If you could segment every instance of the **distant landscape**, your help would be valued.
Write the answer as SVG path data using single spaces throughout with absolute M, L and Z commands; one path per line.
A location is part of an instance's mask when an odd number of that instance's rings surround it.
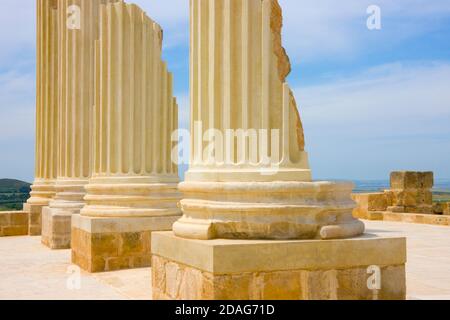
M 30 183 L 18 180 L 10 179 L 0 179 L 0 211 L 10 211 L 21 210 L 24 202 L 26 202 L 30 195 L 31 187 Z
M 23 181 L 11 179 L 0 179 L 0 211 L 7 211 L 22 210 L 23 205 L 30 196 L 31 184 Z M 354 193 L 375 192 L 381 191 L 389 189 L 389 180 L 359 180 L 354 181 L 355 185 Z M 450 202 L 450 180 L 436 180 L 433 192 L 433 200 L 436 202 Z
M 354 192 L 357 193 L 378 192 L 383 191 L 389 189 L 389 180 L 358 180 L 353 182 L 355 183 L 355 188 Z M 433 202 L 450 202 L 450 180 L 446 179 L 439 179 L 435 181 L 433 192 Z

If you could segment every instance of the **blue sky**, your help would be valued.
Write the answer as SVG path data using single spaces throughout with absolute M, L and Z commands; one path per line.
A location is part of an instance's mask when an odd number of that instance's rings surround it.
M 306 141 L 314 178 L 365 179 L 386 179 L 392 170 L 433 170 L 437 179 L 450 179 L 450 1 L 446 0 L 280 0 L 284 13 L 283 42 L 291 59 L 293 69 L 288 81 L 295 92 L 305 129 Z M 29 181 L 33 180 L 34 161 L 35 49 L 35 0 L 1 0 L 0 5 L 0 157 L 0 177 L 18 178 Z M 188 94 L 189 89 L 188 60 L 189 13 L 187 0 L 135 0 L 164 30 L 164 56 L 175 76 L 175 92 L 180 104 L 180 126 L 187 127 L 189 115 Z M 370 31 L 366 26 L 368 5 L 378 5 L 381 9 L 382 29 Z

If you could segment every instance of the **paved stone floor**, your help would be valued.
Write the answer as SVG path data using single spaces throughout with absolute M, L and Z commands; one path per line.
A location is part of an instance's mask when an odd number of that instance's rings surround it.
M 0 299 L 137 299 L 151 299 L 151 277 L 149 268 L 106 273 L 92 275 L 82 272 L 79 277 L 72 273 L 69 250 L 57 251 L 51 251 L 40 244 L 40 237 L 13 237 L 11 238 L 0 238 Z M 450 227 L 446 227 L 388 222 L 366 222 L 368 232 L 393 236 L 407 236 L 408 242 L 407 286 L 409 299 L 450 299 Z M 79 282 L 80 288 L 73 288 Z

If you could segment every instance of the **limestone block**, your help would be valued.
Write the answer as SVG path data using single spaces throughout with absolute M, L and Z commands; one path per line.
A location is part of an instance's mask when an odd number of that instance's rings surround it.
M 391 172 L 391 189 L 430 189 L 434 186 L 434 181 L 433 172 L 417 172 L 404 171 L 400 172 Z
M 8 212 L 0 212 L 0 237 L 13 236 L 20 236 L 28 234 L 28 213 L 23 211 L 12 211 Z
M 28 234 L 31 236 L 37 236 L 41 235 L 42 225 L 42 210 L 48 205 L 44 204 L 33 204 L 28 202 L 26 203 L 25 203 L 23 207 L 23 211 L 28 213 L 29 224 L 28 227 L 29 229 Z
M 47 207 L 43 209 L 42 216 L 42 231 L 41 242 L 48 247 L 52 249 L 70 249 L 71 233 L 71 216 L 73 215 L 65 210 L 60 211 Z
M 450 226 L 450 216 L 440 215 L 413 213 L 383 212 L 383 220 L 387 221 L 404 222 L 420 224 L 428 224 L 433 225 Z
M 84 217 L 80 215 L 72 215 L 72 230 L 71 234 L 72 250 L 72 262 L 89 272 L 101 272 L 125 269 L 147 267 L 151 266 L 151 233 L 154 231 L 169 230 L 178 217 L 126 218 L 98 218 Z
M 448 203 L 444 203 L 443 206 L 443 214 L 446 215 L 450 215 L 450 202 L 446 202 Z
M 357 207 L 369 211 L 386 211 L 387 207 L 391 205 L 391 201 L 390 194 L 384 193 L 366 193 L 362 194 L 352 194 L 352 199 L 357 203 Z
M 377 238 L 363 237 L 350 240 L 312 241 L 264 241 L 218 240 L 206 241 L 177 238 L 170 232 L 157 232 L 152 234 L 152 257 L 153 299 L 202 300 L 313 300 L 321 299 L 336 300 L 405 299 L 406 294 L 405 277 L 406 243 L 404 238 Z M 375 291 L 368 288 L 368 266 L 379 266 L 381 273 L 381 288 Z
M 445 203 L 439 202 L 435 202 L 437 203 L 433 203 L 433 213 L 438 215 L 442 215 L 444 211 L 444 209 Z
M 408 189 L 406 190 L 391 190 L 390 192 L 392 195 L 392 204 L 395 206 L 402 206 L 411 207 L 423 205 L 432 205 L 432 191 L 427 191 L 415 189 Z

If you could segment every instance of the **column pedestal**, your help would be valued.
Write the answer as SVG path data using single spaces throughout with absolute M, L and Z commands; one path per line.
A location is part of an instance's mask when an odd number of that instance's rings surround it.
M 31 236 L 37 236 L 41 235 L 42 229 L 42 211 L 44 207 L 48 206 L 48 202 L 47 204 L 37 204 L 25 203 L 23 207 L 23 211 L 27 212 L 29 216 L 28 234 Z
M 88 217 L 75 214 L 72 218 L 72 262 L 87 271 L 92 273 L 134 268 L 151 267 L 151 234 L 155 231 L 170 230 L 174 222 L 179 219 L 179 215 L 174 216 L 114 218 Z
M 80 210 L 84 207 L 85 186 L 89 181 L 82 179 L 80 180 L 59 180 L 57 183 L 57 193 L 54 200 L 50 202 L 49 206 L 44 208 L 42 212 L 42 233 L 41 242 L 45 245 L 52 249 L 69 249 L 71 246 L 71 220 L 72 215 L 80 215 Z
M 41 235 L 42 229 L 42 211 L 44 207 L 48 206 L 50 202 L 55 195 L 55 181 L 51 180 L 46 181 L 44 180 L 36 179 L 32 186 L 32 190 L 30 199 L 23 205 L 23 211 L 28 213 L 28 234 L 31 236 L 37 236 Z
M 406 298 L 405 264 L 406 260 L 406 240 L 402 238 L 391 238 L 367 235 L 352 239 L 340 240 L 305 240 L 283 241 L 249 240 L 194 240 L 178 238 L 171 232 L 157 232 L 152 234 L 152 268 L 153 298 L 158 300 L 326 300 L 402 300 Z M 370 286 L 373 275 L 373 266 L 379 267 L 380 286 Z
M 41 242 L 45 245 L 51 249 L 69 249 L 71 241 L 71 219 L 73 214 L 55 208 L 45 207 L 42 212 L 42 231 Z

